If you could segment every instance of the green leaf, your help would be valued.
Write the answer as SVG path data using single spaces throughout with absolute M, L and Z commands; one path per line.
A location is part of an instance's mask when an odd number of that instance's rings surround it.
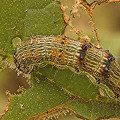
M 22 90 L 22 93 L 18 95 L 12 95 L 11 103 L 8 112 L 3 116 L 3 120 L 16 119 L 29 119 L 33 117 L 34 116 L 42 116 L 41 114 L 45 113 L 49 113 L 49 111 L 53 109 L 62 107 L 63 108 L 67 108 L 71 109 L 75 112 L 77 117 L 81 118 L 81 115 L 83 118 L 95 120 L 100 117 L 107 116 L 119 116 L 120 114 L 120 107 L 118 103 L 118 105 L 106 98 L 105 100 L 98 98 L 97 89 L 94 85 L 92 85 L 86 77 L 87 76 L 78 75 L 73 73 L 69 70 L 59 70 L 54 67 L 50 65 L 49 65 L 44 68 L 40 69 L 39 67 L 39 72 L 35 72 L 32 74 L 31 83 L 31 88 L 30 88 L 26 90 Z
M 53 35 L 58 35 L 62 34 L 64 29 L 65 25 L 62 15 L 62 11 L 61 11 L 59 6 L 59 2 L 54 2 L 54 0 L 40 0 L 42 1 L 36 0 L 32 1 L 32 0 L 27 1 L 23 0 L 5 0 L 7 1 L 1 0 L 0 3 L 1 18 L 0 23 L 1 24 L 0 27 L 0 49 L 4 50 L 4 51 L 9 53 L 12 54 L 14 53 L 15 49 L 13 46 L 12 41 L 14 38 L 18 37 L 24 41 L 29 38 L 35 35 L 50 35 L 55 34 Z
M 40 81 L 39 85 L 34 78 L 35 76 L 32 79 L 32 84 L 31 88 L 23 92 L 19 95 L 16 95 L 12 96 L 11 102 L 9 110 L 3 118 L 3 119 L 7 120 L 22 119 L 27 119 L 33 116 L 49 110 L 50 109 L 52 109 L 54 107 L 64 103 L 69 100 L 69 95 L 62 90 L 58 89 L 60 88 L 58 87 L 43 77 L 42 77 L 39 75 L 37 75 Z M 23 105 L 23 110 L 21 106 L 21 105 Z
M 0 32 L 1 30 L 0 34 L 1 38 L 0 36 L 0 49 L 1 49 L 11 54 L 13 54 L 14 50 L 15 50 L 12 45 L 12 39 L 17 36 L 21 38 L 23 38 L 24 34 L 24 29 L 25 31 L 24 27 L 25 11 L 25 1 L 21 0 L 14 1 L 12 0 L 5 0 L 7 1 L 1 0 L 0 3 L 0 13 L 1 17 L 0 22 Z M 17 33 L 18 31 L 18 35 Z
M 86 76 L 76 74 L 67 69 L 63 70 L 55 68 L 54 66 L 49 65 L 44 68 L 36 68 L 36 71 L 32 75 L 30 82 L 31 87 L 27 90 L 21 89 L 21 93 L 18 95 L 11 95 L 11 100 L 10 104 L 9 109 L 3 117 L 2 120 L 13 120 L 30 119 L 37 116 L 44 117 L 41 115 L 45 114 L 45 117 L 51 116 L 53 114 L 49 112 L 55 109 L 63 108 L 68 108 L 68 110 L 73 111 L 77 117 L 89 119 L 93 120 L 101 117 L 108 116 L 120 116 L 120 106 L 113 101 L 109 99 L 105 98 L 103 99 L 98 96 L 98 87 L 92 85 Z M 1 18 L 0 27 L 1 33 L 0 31 L 1 36 L 0 41 L 0 49 L 4 50 L 0 54 L 0 56 L 4 57 L 8 54 L 13 55 L 16 48 L 15 45 L 17 45 L 16 40 L 21 40 L 23 42 L 33 36 L 38 35 L 59 35 L 63 33 L 65 25 L 59 3 L 52 0 L 31 0 L 27 1 L 23 0 L 7 0 L 5 1 L 1 0 L 0 3 Z M 8 58 L 13 62 L 12 56 Z

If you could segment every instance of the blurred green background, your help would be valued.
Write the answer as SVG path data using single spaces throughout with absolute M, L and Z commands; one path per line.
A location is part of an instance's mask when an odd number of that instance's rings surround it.
M 120 3 L 110 3 L 108 4 L 103 4 L 96 6 L 93 13 L 94 21 L 96 25 L 97 30 L 100 41 L 104 50 L 109 49 L 111 53 L 115 56 L 116 60 L 120 63 Z M 0 114 L 3 112 L 7 103 L 7 96 L 5 95 L 5 91 L 8 90 L 13 94 L 18 93 L 17 90 L 20 87 L 18 86 L 22 86 L 25 88 L 29 88 L 29 86 L 25 78 L 24 79 L 21 75 L 18 77 L 15 71 L 10 69 L 7 69 L 1 72 L 0 73 Z M 79 18 L 76 14 L 74 17 L 73 20 L 73 25 L 91 38 L 93 43 L 96 44 L 97 44 L 96 38 L 92 28 L 91 22 L 87 12 L 82 8 L 79 8 L 80 17 Z M 76 38 L 76 35 L 72 32 L 71 32 L 69 27 L 67 27 L 65 32 L 67 36 L 74 38 Z M 61 118 L 60 116 L 59 120 L 79 120 L 73 115 L 69 116 L 68 114 L 65 118 Z M 63 3 L 71 8 L 72 8 L 71 6 L 73 5 L 74 1 L 72 0 L 61 0 Z M 88 0 L 88 2 L 92 2 L 94 0 Z

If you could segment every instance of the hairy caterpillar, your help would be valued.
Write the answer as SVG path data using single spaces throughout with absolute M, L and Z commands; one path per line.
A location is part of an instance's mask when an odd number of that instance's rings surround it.
M 17 68 L 24 73 L 30 73 L 34 67 L 35 64 L 43 64 L 41 63 L 46 62 L 52 64 L 56 66 L 64 67 L 68 67 L 70 70 L 74 71 L 79 74 L 82 73 L 87 75 L 90 79 L 92 83 L 98 86 L 103 89 L 104 93 L 111 98 L 120 101 L 120 68 L 119 64 L 115 61 L 115 59 L 111 53 L 110 54 L 108 50 L 106 51 L 101 50 L 103 49 L 98 49 L 98 48 L 92 45 L 93 44 L 86 40 L 77 40 L 71 39 L 65 36 L 36 36 L 25 42 L 20 46 L 17 49 L 14 55 L 14 61 L 16 65 Z

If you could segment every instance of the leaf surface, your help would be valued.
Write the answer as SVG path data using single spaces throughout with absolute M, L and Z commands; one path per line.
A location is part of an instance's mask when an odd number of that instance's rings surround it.
M 59 69 L 47 64 L 46 68 L 36 68 L 36 70 L 32 75 L 30 82 L 31 86 L 28 90 L 21 89 L 22 93 L 18 95 L 11 95 L 11 101 L 9 109 L 3 117 L 2 120 L 12 120 L 31 119 L 38 116 L 42 118 L 44 113 L 44 118 L 50 116 L 53 114 L 48 112 L 56 109 L 63 108 L 68 108 L 68 110 L 74 112 L 77 117 L 82 118 L 94 120 L 95 119 L 106 116 L 120 116 L 120 108 L 119 104 L 109 99 L 105 98 L 100 98 L 98 95 L 98 87 L 92 85 L 86 76 L 76 74 L 67 69 Z M 6 54 L 14 55 L 13 54 L 16 48 L 13 44 L 14 40 L 12 39 L 20 38 L 22 43 L 23 42 L 33 36 L 38 35 L 60 35 L 63 33 L 65 25 L 59 3 L 52 0 L 23 0 L 8 0 L 4 1 L 0 0 L 1 12 L 1 23 L 0 27 L 1 33 L 0 31 L 1 36 L 0 41 L 0 50 L 1 48 L 0 54 L 3 58 L 7 57 Z M 9 56 L 8 59 L 12 59 Z

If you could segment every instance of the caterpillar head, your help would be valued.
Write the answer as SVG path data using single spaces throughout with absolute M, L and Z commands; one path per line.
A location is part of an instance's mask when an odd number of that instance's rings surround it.
M 26 74 L 28 74 L 32 72 L 34 65 L 28 63 L 23 60 L 19 59 L 16 58 L 16 55 L 12 56 L 14 57 L 14 61 L 15 63 L 17 68 L 22 72 Z

